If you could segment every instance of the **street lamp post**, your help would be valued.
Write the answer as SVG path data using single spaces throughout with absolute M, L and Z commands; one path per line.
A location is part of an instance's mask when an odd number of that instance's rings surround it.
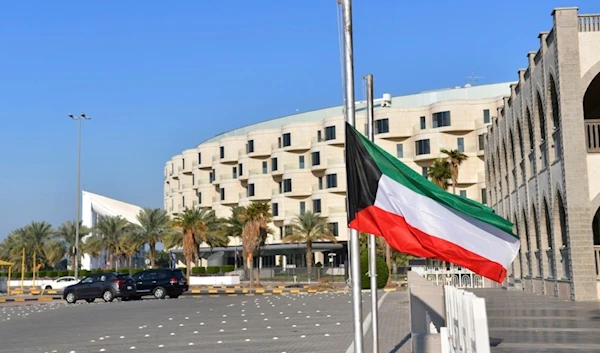
M 75 262 L 74 277 L 78 280 L 79 256 L 79 241 L 80 219 L 80 209 L 81 197 L 80 193 L 81 165 L 81 120 L 90 120 L 91 118 L 86 116 L 85 113 L 82 113 L 77 117 L 72 114 L 68 114 L 70 118 L 78 122 L 78 151 L 77 174 L 76 211 L 76 222 L 75 247 L 74 251 L 75 257 Z

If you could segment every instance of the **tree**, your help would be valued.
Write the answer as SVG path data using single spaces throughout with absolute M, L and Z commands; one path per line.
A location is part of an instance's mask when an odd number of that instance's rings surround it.
M 59 226 L 54 235 L 62 239 L 65 243 L 67 247 L 67 253 L 71 261 L 71 268 L 75 270 L 75 263 L 76 227 L 76 223 L 71 221 L 66 221 Z M 79 227 L 79 244 L 83 244 L 82 239 L 90 233 L 90 229 L 85 226 L 83 226 L 80 220 Z M 83 253 L 80 248 L 79 254 L 79 258 L 81 258 L 81 253 Z
M 25 242 L 27 246 L 27 251 L 31 252 L 32 260 L 35 253 L 35 263 L 44 263 L 43 254 L 43 250 L 46 244 L 54 235 L 54 231 L 49 223 L 45 222 L 36 222 L 34 221 L 25 227 Z
M 312 245 L 314 242 L 323 241 L 337 242 L 337 240 L 331 231 L 327 222 L 327 218 L 318 215 L 309 210 L 302 214 L 296 215 L 291 224 L 292 233 L 283 238 L 284 243 L 306 243 L 306 262 L 309 282 L 311 278 L 311 270 L 313 257 L 312 250 Z
M 456 186 L 459 174 L 459 169 L 461 164 L 468 159 L 468 156 L 461 152 L 455 149 L 451 150 L 442 149 L 441 152 L 447 155 L 447 160 L 450 166 L 450 170 L 452 182 L 453 194 L 457 193 L 456 192 Z
M 246 257 L 247 268 L 250 272 L 250 286 L 253 286 L 253 255 L 260 251 L 260 247 L 265 241 L 269 232 L 268 224 L 272 218 L 270 211 L 270 207 L 268 203 L 260 202 L 254 202 L 246 208 L 242 219 L 244 223 L 244 227 L 242 231 L 242 236 L 243 250 Z
M 153 269 L 155 265 L 156 249 L 156 244 L 163 241 L 170 233 L 173 233 L 171 228 L 172 223 L 166 211 L 161 209 L 145 208 L 138 213 L 137 218 L 139 225 L 134 226 L 136 235 L 137 235 L 136 239 L 148 244 L 149 248 L 149 253 L 150 265 Z
M 26 233 L 25 228 L 20 228 L 11 232 L 7 237 L 2 243 L 0 249 L 0 258 L 6 260 L 15 264 L 13 270 L 23 272 L 27 270 L 30 266 L 30 262 L 28 261 L 25 262 L 25 268 L 21 267 L 22 262 L 21 260 L 24 247 L 27 250 Z
M 133 232 L 129 232 L 122 236 L 119 240 L 119 248 L 121 253 L 127 258 L 128 267 L 131 273 L 133 255 L 134 256 L 145 243 L 145 239 L 141 237 L 139 233 Z
M 181 231 L 182 235 L 182 243 L 184 256 L 186 260 L 186 273 L 188 281 L 191 274 L 191 264 L 194 256 L 198 257 L 199 246 L 202 242 L 207 240 L 206 235 L 212 225 L 209 223 L 216 219 L 214 212 L 212 210 L 192 208 L 193 209 L 185 208 L 183 213 L 174 219 L 173 225 Z
M 97 233 L 93 236 L 101 239 L 102 248 L 107 250 L 109 255 L 109 263 L 113 266 L 113 260 L 116 256 L 120 256 L 122 253 L 120 245 L 121 245 L 121 239 L 131 232 L 132 228 L 129 222 L 124 218 L 120 216 L 102 216 L 98 221 L 92 232 Z M 98 244 L 98 239 L 92 241 L 92 244 Z
M 451 177 L 451 173 L 449 163 L 445 159 L 439 158 L 433 162 L 433 164 L 428 167 L 427 177 L 431 178 L 432 182 L 444 190 L 447 190 L 448 186 L 448 181 Z
M 43 256 L 45 260 L 45 265 L 54 269 L 60 261 L 64 258 L 67 253 L 67 247 L 66 243 L 60 240 L 56 239 L 52 239 L 46 242 L 44 247 L 42 251 Z

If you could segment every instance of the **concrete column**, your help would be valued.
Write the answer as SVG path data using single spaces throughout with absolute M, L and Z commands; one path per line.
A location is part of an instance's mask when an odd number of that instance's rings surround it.
M 577 8 L 560 8 L 554 10 L 552 14 L 554 18 L 554 32 L 557 58 L 556 62 L 557 84 L 560 117 L 561 141 L 564 136 L 568 136 L 568 143 L 562 143 L 562 183 L 566 218 L 567 234 L 570 262 L 570 269 L 572 281 L 571 289 L 571 299 L 579 301 L 597 300 L 597 288 L 593 247 L 593 238 L 588 184 L 580 181 L 588 180 L 587 157 L 583 119 L 583 100 L 581 86 L 578 20 Z

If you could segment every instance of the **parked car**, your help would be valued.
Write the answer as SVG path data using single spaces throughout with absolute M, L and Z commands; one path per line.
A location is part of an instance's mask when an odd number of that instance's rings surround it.
M 65 287 L 62 298 L 71 304 L 81 299 L 85 300 L 89 303 L 93 302 L 96 298 L 101 298 L 106 302 L 110 302 L 117 298 L 130 299 L 136 296 L 136 289 L 135 282 L 132 277 L 126 274 L 108 273 L 101 274 L 92 274 L 83 278 L 79 283 Z
M 171 298 L 176 298 L 189 289 L 187 281 L 182 271 L 178 269 L 149 269 L 137 273 L 132 276 L 136 284 L 137 295 L 137 299 L 141 298 L 141 296 L 152 295 L 158 299 L 163 299 L 167 295 Z
M 63 289 L 68 286 L 72 285 L 76 283 L 76 278 L 72 276 L 66 276 L 64 277 L 60 277 L 49 283 L 44 286 L 44 289 L 48 290 L 51 289 Z

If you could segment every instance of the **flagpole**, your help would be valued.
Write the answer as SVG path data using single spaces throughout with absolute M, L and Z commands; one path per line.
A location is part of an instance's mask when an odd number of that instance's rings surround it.
M 378 334 L 378 330 L 377 283 L 376 252 L 376 240 L 375 235 L 369 233 L 369 268 L 371 292 L 372 338 L 372 353 L 379 353 Z M 373 98 L 373 74 L 369 74 L 365 76 L 367 88 L 366 86 L 367 120 L 367 136 L 369 140 L 374 142 L 374 115 Z
M 362 311 L 361 283 L 360 262 L 360 248 L 358 231 L 354 229 L 349 229 L 349 243 L 351 259 L 350 261 L 351 271 L 351 287 L 353 307 L 354 345 L 354 353 L 363 353 Z M 352 0 L 342 0 L 343 17 L 344 43 L 345 92 L 345 102 L 346 106 L 345 113 L 345 119 L 348 124 L 355 126 L 355 105 L 354 82 L 353 48 L 352 29 Z

